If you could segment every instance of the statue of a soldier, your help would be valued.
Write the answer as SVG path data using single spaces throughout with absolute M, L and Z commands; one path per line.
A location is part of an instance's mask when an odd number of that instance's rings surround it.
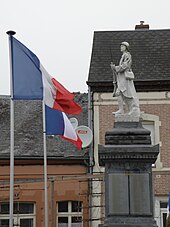
M 128 115 L 131 116 L 139 117 L 140 115 L 139 102 L 134 85 L 133 78 L 134 80 L 134 75 L 131 68 L 132 63 L 132 59 L 131 55 L 129 51 L 129 43 L 127 42 L 122 42 L 120 48 L 122 53 L 123 53 L 118 66 L 115 66 L 111 61 L 111 67 L 112 71 L 116 74 L 117 87 L 116 91 L 115 96 L 117 96 L 119 109 L 116 113 L 115 111 L 114 114 L 124 114 L 124 102 L 126 106 L 127 104 L 128 110 Z

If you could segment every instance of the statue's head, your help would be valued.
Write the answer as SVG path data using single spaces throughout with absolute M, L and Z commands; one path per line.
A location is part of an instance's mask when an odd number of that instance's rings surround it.
M 129 43 L 124 41 L 124 42 L 121 43 L 121 46 L 125 46 L 127 51 L 129 51 L 129 47 L 130 47 Z

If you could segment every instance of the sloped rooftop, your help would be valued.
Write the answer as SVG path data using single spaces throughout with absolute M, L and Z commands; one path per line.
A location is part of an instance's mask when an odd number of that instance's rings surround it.
M 14 135 L 15 139 L 15 157 L 26 158 L 39 158 L 43 157 L 43 139 L 42 116 L 42 105 L 41 101 L 14 101 L 14 113 L 15 130 Z M 60 138 L 59 136 L 51 137 L 53 136 L 47 136 L 47 156 L 54 159 L 68 157 L 83 157 L 87 155 L 88 148 L 78 151 L 76 147 L 70 142 Z M 9 157 L 10 149 L 10 98 L 0 96 L 0 152 L 1 158 Z M 82 107 L 82 113 L 77 116 L 73 116 L 78 119 L 79 125 L 88 125 L 88 115 L 87 111 L 88 101 L 87 94 L 76 93 L 75 99 Z M 67 117 L 72 117 L 71 115 Z
M 94 36 L 93 43 L 89 75 L 87 83 L 92 86 L 96 83 L 108 83 L 112 82 L 112 73 L 110 68 L 110 64 L 111 60 L 114 64 L 118 65 L 122 53 L 120 51 L 120 44 L 123 40 L 129 42 L 130 46 L 130 52 L 132 55 L 133 62 L 132 64 L 132 68 L 135 74 L 135 81 L 138 83 L 144 81 L 165 81 L 170 80 L 170 29 L 161 30 L 143 30 L 121 31 L 98 31 L 94 32 Z

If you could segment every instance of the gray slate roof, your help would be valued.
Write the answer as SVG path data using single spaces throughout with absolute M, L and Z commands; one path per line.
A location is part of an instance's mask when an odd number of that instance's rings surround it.
M 34 157 L 35 158 L 39 158 L 43 157 L 43 143 L 42 112 L 42 105 L 41 101 L 14 101 L 15 117 L 15 157 L 26 158 Z M 47 153 L 48 157 L 52 158 L 73 157 L 83 157 L 87 155 L 88 148 L 78 151 L 76 147 L 71 143 L 57 136 L 53 137 L 48 135 L 47 140 Z M 0 97 L 0 157 L 2 158 L 9 157 L 10 147 L 10 101 L 9 97 Z M 86 125 L 87 127 L 88 121 L 87 111 L 88 101 L 87 94 L 83 94 L 77 93 L 75 99 L 82 107 L 82 112 L 79 116 L 75 116 L 78 120 L 80 125 Z
M 89 75 L 87 83 L 89 84 L 96 83 L 108 82 L 112 81 L 112 73 L 110 69 L 110 63 L 111 61 L 117 65 L 118 65 L 122 53 L 120 51 L 120 44 L 123 40 L 129 42 L 130 46 L 130 51 L 133 59 L 132 68 L 135 74 L 135 81 L 145 81 L 166 80 L 170 80 L 170 29 L 165 30 L 161 30 L 143 30 L 121 31 L 98 31 L 94 32 L 94 36 Z

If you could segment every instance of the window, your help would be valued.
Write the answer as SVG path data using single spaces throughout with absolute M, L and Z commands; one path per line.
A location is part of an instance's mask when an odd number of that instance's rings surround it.
M 152 121 L 143 121 L 142 124 L 144 128 L 148 129 L 151 133 L 151 144 L 155 145 L 155 133 L 154 122 Z
M 27 227 L 34 227 L 35 225 L 35 211 L 34 204 L 32 203 L 22 203 L 16 202 L 18 203 L 14 203 L 14 209 L 13 207 L 14 212 L 13 213 L 14 218 L 13 223 L 14 221 L 14 226 Z M 9 203 L 0 203 L 0 226 L 3 227 L 8 227 L 9 225 Z
M 150 114 L 143 113 L 142 116 L 143 120 L 142 123 L 143 127 L 151 131 L 151 141 L 152 145 L 160 144 L 160 148 L 161 146 L 160 136 L 159 127 L 161 126 L 161 122 L 159 120 L 159 116 Z M 159 152 L 156 163 L 152 165 L 154 166 L 152 167 L 157 167 L 155 168 L 160 169 L 162 168 L 162 164 L 160 160 L 160 154 Z
M 58 202 L 57 207 L 57 226 L 60 227 L 80 227 L 84 226 L 82 224 L 82 202 L 78 201 L 60 201 L 62 202 Z
M 166 225 L 167 211 L 168 201 L 168 197 L 166 196 L 167 197 L 161 196 L 163 197 L 158 196 L 160 197 L 155 196 L 155 208 L 154 217 L 156 221 L 158 227 L 165 227 Z
M 164 202 L 160 202 L 160 208 L 161 222 L 161 227 L 166 227 L 166 223 L 167 213 L 167 207 L 168 203 Z

